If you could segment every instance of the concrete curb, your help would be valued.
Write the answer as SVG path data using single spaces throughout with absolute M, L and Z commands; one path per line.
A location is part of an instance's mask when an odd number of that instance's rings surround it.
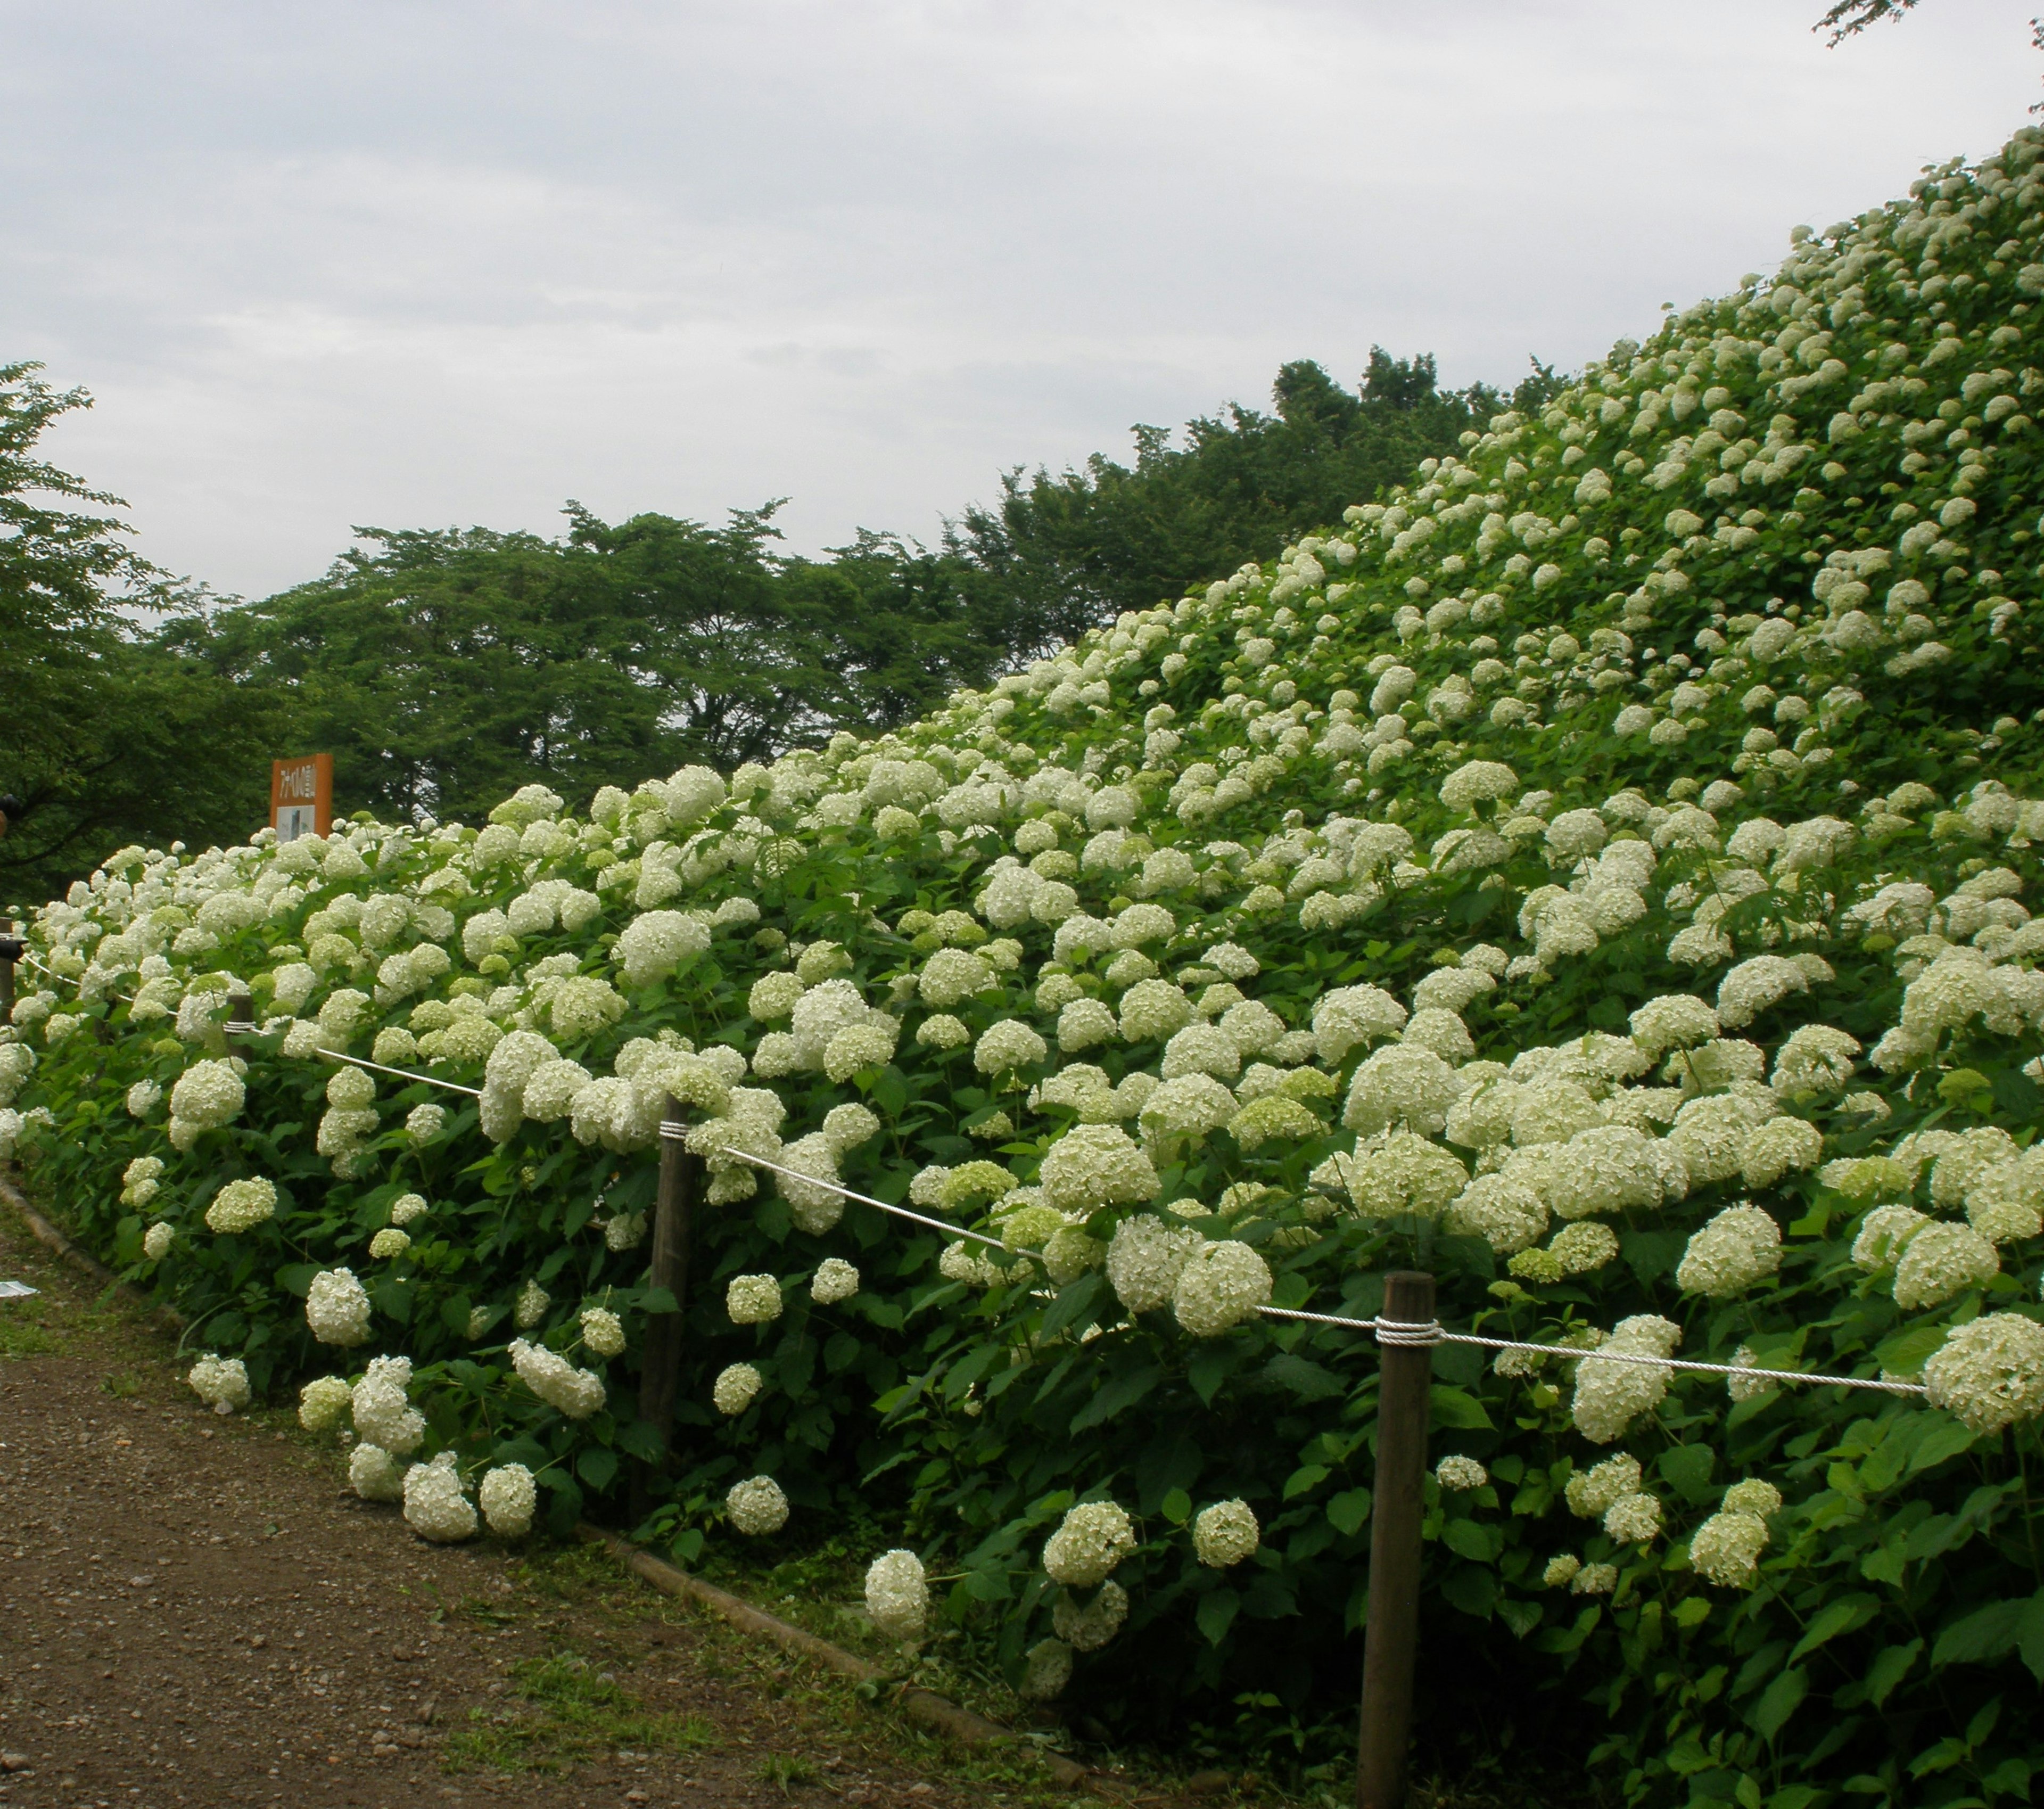
M 688 1574 L 585 1521 L 576 1530 L 584 1541 L 601 1545 L 629 1570 L 663 1593 L 696 1600 L 744 1631 L 763 1635 L 788 1650 L 859 1683 L 886 1684 L 886 1674 L 871 1663 L 749 1604 L 734 1595 Z M 927 1689 L 912 1686 L 890 1690 L 889 1699 L 909 1717 L 968 1745 L 1027 1746 L 1015 1733 Z M 1112 1796 L 1121 1794 L 1113 1782 L 1062 1755 L 1042 1752 L 1037 1756 L 1057 1783 L 1068 1788 L 1089 1788 Z

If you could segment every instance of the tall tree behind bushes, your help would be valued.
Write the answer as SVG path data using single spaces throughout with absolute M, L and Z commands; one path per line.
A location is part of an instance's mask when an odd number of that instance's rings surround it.
M 132 551 L 118 498 L 96 490 L 40 456 L 36 444 L 52 421 L 90 402 L 83 391 L 53 390 L 31 363 L 0 364 L 0 790 L 22 801 L 0 846 L 0 903 L 33 903 L 53 895 L 114 845 L 131 839 L 239 837 L 260 817 L 267 784 L 247 777 L 287 701 L 243 691 L 164 652 L 143 625 L 156 613 L 194 607 L 192 595 Z
M 1504 407 L 1535 408 L 1560 386 L 1554 372 L 1538 364 L 1511 396 L 1481 383 L 1459 391 L 1439 389 L 1432 356 L 1397 360 L 1377 347 L 1357 393 L 1343 389 L 1316 362 L 1294 361 L 1280 368 L 1269 415 L 1238 405 L 1186 424 L 1180 445 L 1166 429 L 1138 425 L 1133 468 L 1096 453 L 1082 470 L 1009 471 L 998 505 L 966 510 L 954 544 L 1011 594 L 1029 619 L 1045 622 L 1062 641 L 1125 610 L 1150 607 L 1200 576 L 1224 577 L 1246 560 L 1264 558 L 1300 533 L 1339 521 L 1342 510 L 1404 478 L 1422 459 L 1454 450 L 1462 432 L 1481 429 Z
M 698 761 L 727 769 L 847 726 L 882 726 L 918 715 L 959 684 L 983 683 L 1028 629 L 1013 622 L 997 590 L 962 561 L 870 533 L 824 562 L 778 555 L 772 505 L 735 514 L 722 528 L 653 514 L 610 525 L 574 503 L 560 538 L 480 529 L 404 532 L 372 528 L 320 579 L 259 602 L 170 623 L 159 645 L 228 681 L 289 695 L 294 742 L 335 753 L 337 806 L 474 818 L 519 785 L 539 779 L 574 796 Z
M 1270 414 L 1238 406 L 1172 432 L 1139 425 L 1132 468 L 1099 455 L 1082 471 L 1009 473 L 998 506 L 968 509 L 936 549 L 872 530 L 819 560 L 782 552 L 772 502 L 715 526 L 653 513 L 609 524 L 571 502 L 563 534 L 371 529 L 320 578 L 255 603 L 221 603 L 136 559 L 117 518 L 75 507 L 119 506 L 33 455 L 43 427 L 85 397 L 50 391 L 29 366 L 0 367 L 0 652 L 10 684 L 0 725 L 0 790 L 21 792 L 32 808 L 0 850 L 0 898 L 50 896 L 121 841 L 238 841 L 263 819 L 270 759 L 317 749 L 335 753 L 337 808 L 475 818 L 520 785 L 539 779 L 574 798 L 696 761 L 728 768 L 850 727 L 865 733 L 916 718 L 959 685 L 980 685 L 1125 608 L 1144 606 L 1334 520 L 1508 405 L 1536 405 L 1554 382 L 1540 367 L 1512 398 L 1485 386 L 1442 391 L 1431 356 L 1395 360 L 1378 348 L 1354 393 L 1308 361 L 1280 371 Z

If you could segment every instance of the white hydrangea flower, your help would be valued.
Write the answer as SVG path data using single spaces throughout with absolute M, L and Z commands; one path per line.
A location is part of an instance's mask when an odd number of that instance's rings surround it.
M 1117 1224 L 1106 1252 L 1105 1269 L 1108 1281 L 1124 1307 L 1132 1314 L 1155 1311 L 1172 1301 L 1181 1272 L 1191 1256 L 1204 1241 L 1198 1232 L 1182 1225 L 1168 1226 L 1154 1214 L 1135 1214 Z
M 1512 768 L 1497 761 L 1472 760 L 1458 768 L 1447 778 L 1439 791 L 1441 800 L 1450 810 L 1466 811 L 1481 802 L 1493 802 L 1512 795 L 1519 790 L 1519 780 Z
M 578 1368 L 547 1347 L 515 1338 L 508 1348 L 516 1373 L 532 1393 L 572 1420 L 586 1419 L 601 1409 L 608 1396 L 605 1384 L 593 1372 Z
M 766 1323 L 780 1317 L 783 1309 L 782 1293 L 778 1279 L 770 1274 L 753 1274 L 735 1276 L 727 1286 L 727 1315 L 737 1325 Z
M 1075 1125 L 1052 1145 L 1043 1160 L 1039 1180 L 1048 1203 L 1064 1211 L 1089 1214 L 1103 1206 L 1142 1203 L 1155 1198 L 1159 1184 L 1156 1171 L 1143 1149 L 1115 1125 Z
M 861 1285 L 860 1271 L 852 1264 L 841 1258 L 832 1257 L 820 1264 L 813 1276 L 810 1290 L 812 1299 L 820 1305 L 831 1305 L 850 1298 L 858 1292 Z
M 372 1260 L 388 1260 L 402 1255 L 410 1248 L 411 1240 L 405 1230 L 390 1226 L 378 1230 L 372 1236 L 368 1253 Z
M 1194 1517 L 1192 1530 L 1197 1561 L 1208 1568 L 1225 1568 L 1245 1561 L 1256 1551 L 1260 1542 L 1260 1526 L 1256 1515 L 1243 1499 L 1233 1499 L 1212 1504 Z
M 864 1595 L 869 1615 L 876 1629 L 891 1639 L 908 1640 L 919 1637 L 924 1630 L 929 1606 L 929 1593 L 924 1564 L 913 1552 L 897 1548 L 882 1554 L 870 1563 L 865 1578 Z
M 1638 1459 L 1629 1453 L 1621 1453 L 1569 1478 L 1564 1496 L 1570 1511 L 1580 1518 L 1600 1519 L 1615 1503 L 1623 1497 L 1640 1492 L 1642 1471 Z
M 536 1280 L 528 1280 L 521 1288 L 516 1299 L 513 1312 L 514 1324 L 520 1330 L 530 1330 L 538 1326 L 545 1318 L 551 1303 L 551 1297 Z
M 1939 1305 L 1970 1288 L 1984 1285 L 2000 1271 L 2000 1261 L 1994 1245 L 1970 1226 L 1934 1222 L 1919 1229 L 1903 1248 L 1894 1278 L 1893 1291 L 1896 1306 L 1904 1311 L 1915 1311 Z
M 1633 1039 L 1649 1060 L 1656 1059 L 1669 1050 L 1688 1049 L 1708 1041 L 1719 1034 L 1719 1022 L 1717 1014 L 1706 1003 L 1688 994 L 1665 995 L 1647 1001 L 1632 1013 L 1628 1023 Z
M 1659 1534 L 1663 1515 L 1659 1500 L 1642 1491 L 1623 1495 L 1607 1509 L 1602 1518 L 1603 1530 L 1613 1540 L 1622 1544 L 1648 1544 Z
M 391 1453 L 371 1443 L 359 1443 L 351 1451 L 349 1463 L 349 1484 L 360 1499 L 382 1503 L 395 1503 L 402 1499 L 405 1468 Z
M 1740 1293 L 1778 1271 L 1781 1260 L 1780 1228 L 1770 1214 L 1749 1203 L 1742 1203 L 1719 1212 L 1689 1238 L 1676 1275 L 1677 1285 L 1684 1291 L 1722 1299 Z
M 1769 1530 L 1764 1519 L 1753 1514 L 1727 1509 L 1707 1518 L 1690 1537 L 1689 1555 L 1692 1568 L 1704 1580 L 1725 1588 L 1750 1588 L 1758 1580 L 1758 1560 L 1769 1541 Z
M 1642 1414 L 1656 1407 L 1666 1393 L 1672 1372 L 1658 1365 L 1634 1362 L 1601 1361 L 1588 1354 L 1578 1364 L 1571 1415 L 1577 1430 L 1593 1443 L 1610 1443 L 1617 1438 Z M 1665 1357 L 1673 1354 L 1681 1339 L 1681 1327 L 1655 1315 L 1638 1315 L 1621 1322 L 1600 1349 L 1604 1352 Z
M 301 1423 L 309 1432 L 322 1433 L 336 1429 L 352 1408 L 352 1391 L 344 1378 L 329 1376 L 316 1379 L 302 1387 L 298 1417 Z
M 656 909 L 637 915 L 619 937 L 613 953 L 621 966 L 626 983 L 635 988 L 647 986 L 677 972 L 681 967 L 709 950 L 711 931 L 700 918 L 680 912 Z
M 1448 1111 L 1463 1091 L 1454 1069 L 1431 1049 L 1396 1045 L 1376 1050 L 1357 1068 L 1343 1109 L 1343 1123 L 1366 1137 L 1397 1126 L 1430 1136 L 1445 1129 Z
M 1047 1042 L 1027 1025 L 1012 1018 L 998 1021 L 982 1033 L 974 1047 L 974 1065 L 980 1072 L 994 1075 L 1041 1064 L 1049 1054 Z
M 361 1344 L 367 1336 L 371 1307 L 367 1292 L 349 1268 L 339 1268 L 316 1273 L 308 1288 L 305 1317 L 315 1338 L 320 1342 L 345 1348 Z
M 1029 1700 L 1049 1701 L 1060 1695 L 1069 1683 L 1072 1664 L 1072 1649 L 1064 1641 L 1050 1637 L 1038 1642 L 1025 1654 L 1024 1680 L 1019 1692 Z
M 755 1021 L 768 1023 L 778 1022 L 789 1018 L 808 987 L 796 973 L 786 970 L 767 973 L 755 982 L 748 994 L 747 1012 Z
M 1443 1457 L 1435 1468 L 1435 1480 L 1444 1491 L 1472 1491 L 1486 1486 L 1489 1480 L 1489 1472 L 1480 1461 L 1464 1455 L 1451 1455 Z
M 1101 1584 L 1089 1600 L 1082 1603 L 1069 1591 L 1061 1592 L 1053 1604 L 1053 1628 L 1056 1636 L 1077 1651 L 1096 1651 L 1110 1642 L 1124 1623 L 1130 1603 L 1126 1592 L 1111 1579 Z
M 144 1080 L 135 1083 L 128 1089 L 125 1100 L 125 1110 L 137 1120 L 147 1118 L 163 1098 L 161 1086 L 153 1080 Z
M 152 1262 L 159 1262 L 167 1256 L 173 1246 L 175 1234 L 174 1227 L 167 1222 L 159 1221 L 148 1226 L 144 1235 L 143 1246 L 144 1256 Z
M 916 1038 L 918 1046 L 946 1051 L 961 1047 L 972 1040 L 971 1031 L 960 1019 L 949 1014 L 936 1014 L 924 1019 L 918 1028 Z M 1107 1013 L 1107 1034 L 1111 1034 L 1115 1026 L 1112 1013 Z M 1105 1013 L 1105 1006 L 1098 1008 Z
M 789 1518 L 790 1507 L 783 1491 L 773 1478 L 760 1476 L 737 1483 L 728 1491 L 725 1505 L 727 1515 L 736 1530 L 751 1537 L 766 1536 L 778 1531 Z
M 1216 1337 L 1251 1317 L 1270 1299 L 1274 1281 L 1267 1265 L 1254 1249 L 1235 1240 L 1204 1244 L 1189 1257 L 1174 1291 L 1173 1307 L 1180 1326 L 1197 1338 Z
M 385 1356 L 371 1360 L 364 1375 L 352 1390 L 351 1408 L 355 1430 L 359 1437 L 397 1457 L 408 1456 L 417 1449 L 424 1437 L 426 1425 L 423 1416 L 409 1405 L 407 1394 L 413 1372 L 409 1358 Z
M 1105 1582 L 1115 1567 L 1136 1548 L 1131 1517 L 1116 1503 L 1108 1500 L 1077 1504 L 1067 1511 L 1058 1528 L 1046 1541 L 1042 1555 L 1044 1570 L 1051 1580 L 1070 1588 L 1091 1589 Z
M 2044 1327 L 2022 1314 L 2005 1312 L 1986 1314 L 1948 1333 L 1943 1345 L 1925 1364 L 1923 1374 L 1931 1404 L 1947 1410 L 1977 1434 L 1993 1434 L 2010 1425 L 2044 1414 Z
M 435 1543 L 455 1543 L 473 1537 L 478 1528 L 477 1513 L 463 1493 L 453 1452 L 443 1450 L 428 1463 L 413 1465 L 405 1474 L 402 1488 L 405 1521 L 419 1537 Z
M 525 1537 L 531 1530 L 536 1505 L 536 1491 L 534 1476 L 524 1465 L 513 1463 L 494 1467 L 485 1473 L 477 1494 L 483 1518 L 492 1534 L 505 1540 Z
M 1582 1568 L 1581 1561 L 1573 1554 L 1559 1554 L 1550 1560 L 1543 1571 L 1542 1580 L 1544 1585 L 1550 1588 L 1558 1588 L 1571 1584 Z
M 1601 1595 L 1612 1593 L 1618 1582 L 1618 1570 L 1615 1564 L 1599 1563 L 1584 1566 L 1576 1572 L 1570 1587 L 1573 1593 L 1585 1595 Z
M 726 1366 L 717 1376 L 713 1386 L 713 1402 L 719 1412 L 733 1418 L 743 1413 L 763 1387 L 763 1376 L 754 1364 L 742 1362 Z
M 626 1341 L 624 1328 L 617 1314 L 601 1307 L 586 1307 L 580 1313 L 579 1323 L 583 1343 L 592 1353 L 602 1359 L 614 1358 L 624 1353 Z
M 252 1395 L 245 1366 L 240 1359 L 223 1359 L 209 1352 L 200 1358 L 187 1373 L 186 1383 L 216 1414 L 227 1416 L 248 1406 Z

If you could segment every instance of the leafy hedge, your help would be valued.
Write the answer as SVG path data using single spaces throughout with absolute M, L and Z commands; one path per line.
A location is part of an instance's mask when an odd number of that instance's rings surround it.
M 789 1540 L 878 1518 L 951 1580 L 936 1611 L 990 1642 L 1018 1687 L 1067 1693 L 1110 1730 L 1174 1729 L 1268 1703 L 1309 1719 L 1352 1698 L 1369 1530 L 1376 1361 L 1365 1338 L 1259 1316 L 1257 1299 L 1368 1317 L 1391 1267 L 1434 1268 L 1446 1322 L 1520 1338 L 1929 1381 L 1928 1399 L 1438 1353 L 1439 1481 L 1430 1488 L 1424 1642 L 1438 1724 L 1485 1699 L 1644 1801 L 1961 1803 L 2027 1793 L 2044 1603 L 2027 1468 L 2043 1403 L 2038 931 L 2037 436 L 2044 139 L 2026 129 L 1999 156 L 1795 248 L 1778 273 L 1622 344 L 1532 420 L 1508 414 L 1383 502 L 1175 604 L 1158 605 L 897 735 L 599 794 L 581 817 L 530 787 L 474 828 L 354 822 L 325 844 L 121 851 L 32 927 L 52 983 L 16 1010 L 0 1132 L 80 1234 L 193 1321 L 192 1338 L 271 1394 L 378 1353 L 409 1357 L 414 1457 L 534 1472 L 560 1527 L 656 1451 L 636 1406 L 659 1099 L 680 1092 L 712 1171 L 687 1311 L 682 1433 L 652 1527 L 686 1561 L 772 1518 L 732 1484 L 770 1476 L 791 1507 Z M 993 1255 L 750 1169 L 732 1146 L 1005 1240 Z M 366 1279 L 364 1342 L 323 1345 L 298 1303 L 340 1266 Z M 344 1080 L 322 1048 L 480 1089 L 435 1126 L 411 1109 L 450 1099 L 426 1081 Z M 235 1087 L 221 1022 L 230 976 L 252 987 L 263 1026 Z M 1261 1522 L 1254 1556 L 1221 1565 L 1197 1516 L 1237 1499 Z M 275 1184 L 275 1214 L 223 1232 L 219 1190 L 244 1177 Z M 808 1285 L 826 1260 L 856 1266 L 857 1291 L 824 1304 Z

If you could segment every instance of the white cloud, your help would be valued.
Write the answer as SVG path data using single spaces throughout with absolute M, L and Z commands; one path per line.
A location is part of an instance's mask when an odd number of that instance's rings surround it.
M 646 508 L 708 517 L 783 494 L 792 544 L 819 548 L 867 524 L 932 534 L 942 514 L 994 493 L 1001 468 L 1124 448 L 1128 426 L 1263 398 L 1280 360 L 1311 356 L 1351 381 L 1373 344 L 1438 352 L 1447 381 L 1512 380 L 1532 352 L 1568 367 L 1779 256 L 1792 223 L 1823 225 L 1900 192 L 1923 160 L 1988 150 L 2023 119 L 2038 75 L 2004 8 L 1954 0 L 1830 52 L 1783 0 L 1646 7 L 1629 0 L 1424 8 L 1265 0 L 697 5 L 345 4 L 319 10 L 236 0 L 127 0 L 47 10 L 2 0 L 10 230 L 0 256 L 0 356 L 33 356 L 97 392 L 98 408 L 59 430 L 57 452 L 133 501 L 145 552 L 225 588 L 256 594 L 317 573 L 359 523 L 552 527 L 567 495 L 612 517 Z

